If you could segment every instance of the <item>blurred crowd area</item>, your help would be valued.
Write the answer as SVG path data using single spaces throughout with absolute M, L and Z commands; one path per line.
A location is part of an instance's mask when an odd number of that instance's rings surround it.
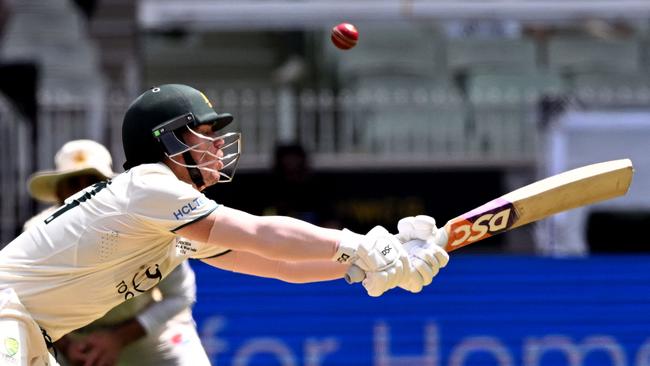
M 146 87 L 166 83 L 187 83 L 205 91 L 217 110 L 233 113 L 246 141 L 236 183 L 212 189 L 215 199 L 259 213 L 287 213 L 323 224 L 364 229 L 373 222 L 392 226 L 400 216 L 429 212 L 444 221 L 511 190 L 545 176 L 588 163 L 625 157 L 632 157 L 638 170 L 633 190 L 625 201 L 525 228 L 481 246 L 489 250 L 584 255 L 612 237 L 601 222 L 618 222 L 630 238 L 618 238 L 620 250 L 640 250 L 643 243 L 634 229 L 648 222 L 649 195 L 645 195 L 645 146 L 649 138 L 650 66 L 650 19 L 636 17 L 529 20 L 507 19 L 429 19 L 425 16 L 356 20 L 360 43 L 350 51 L 337 50 L 329 41 L 329 30 L 336 22 L 284 27 L 228 25 L 203 19 L 200 25 L 166 16 L 152 21 L 157 2 L 120 0 L 0 0 L 0 147 L 3 152 L 1 186 L 0 240 L 7 243 L 37 207 L 26 194 L 25 181 L 34 170 L 51 168 L 53 153 L 67 140 L 90 137 L 107 145 L 113 154 L 117 172 L 122 162 L 121 117 L 129 102 Z M 301 173 L 288 173 L 280 166 L 286 161 L 290 168 Z M 285 153 L 305 160 L 297 165 Z M 261 181 L 273 188 L 268 191 L 259 190 Z M 203 2 L 209 14 L 211 2 Z

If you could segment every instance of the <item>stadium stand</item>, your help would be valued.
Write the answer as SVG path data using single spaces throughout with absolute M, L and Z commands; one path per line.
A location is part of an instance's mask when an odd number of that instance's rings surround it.
M 406 75 L 428 77 L 433 77 L 444 69 L 444 47 L 443 40 L 439 32 L 432 25 L 414 23 L 410 24 L 399 23 L 389 27 L 374 24 L 358 25 L 362 40 L 353 51 L 344 53 L 332 49 L 329 43 L 324 44 L 331 52 L 337 52 L 336 58 L 339 82 L 346 84 L 360 77 L 370 77 L 374 75 Z
M 87 24 L 77 8 L 71 2 L 64 0 L 54 0 L 45 2 L 33 0 L 26 0 L 15 3 L 12 16 L 9 20 L 0 52 L 0 57 L 5 61 L 34 61 L 39 68 L 39 102 L 43 116 L 39 120 L 39 129 L 47 138 L 38 141 L 39 153 L 39 169 L 47 168 L 51 163 L 51 156 L 62 143 L 71 139 L 85 137 L 101 140 L 106 131 L 103 123 L 105 115 L 105 88 L 99 61 L 99 52 L 87 33 Z
M 363 136 L 361 145 L 364 152 L 389 154 L 399 153 L 407 155 L 428 156 L 439 159 L 448 158 L 455 153 L 462 153 L 463 149 L 465 122 L 465 110 L 461 95 L 450 80 L 438 78 L 434 79 L 389 75 L 360 79 L 346 91 L 357 99 L 348 105 L 343 118 L 350 120 L 341 122 L 343 126 L 356 126 Z
M 467 82 L 467 92 L 472 112 L 475 129 L 472 149 L 499 158 L 509 158 L 517 154 L 522 154 L 525 158 L 534 159 L 537 144 L 535 132 L 539 129 L 539 105 L 544 97 L 563 95 L 566 91 L 566 87 L 560 75 L 555 73 L 538 71 L 533 73 L 498 73 L 474 74 L 469 76 Z
M 537 67 L 536 45 L 532 40 L 524 38 L 514 39 L 506 39 L 492 38 L 488 39 L 472 38 L 455 38 L 447 40 L 447 66 L 452 72 L 465 71 L 500 71 L 507 70 L 515 72 L 533 72 Z
M 633 37 L 629 39 L 601 39 L 593 37 L 577 36 L 556 36 L 549 39 L 547 49 L 548 67 L 562 72 L 593 71 L 625 72 L 638 71 L 641 54 L 641 48 L 639 40 Z

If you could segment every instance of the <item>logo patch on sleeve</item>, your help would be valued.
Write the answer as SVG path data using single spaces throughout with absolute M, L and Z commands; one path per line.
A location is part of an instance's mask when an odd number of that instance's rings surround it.
M 20 347 L 17 339 L 10 337 L 6 337 L 3 342 L 4 350 L 3 350 L 5 355 L 11 357 L 12 357 L 18 353 Z
M 175 245 L 177 253 L 183 256 L 190 256 L 196 253 L 198 249 L 194 246 L 192 242 L 185 240 L 181 239 L 177 239 L 176 245 Z
M 210 201 L 206 197 L 202 196 L 198 197 L 184 205 L 179 208 L 179 209 L 172 213 L 176 220 L 181 220 L 187 215 L 198 209 Z

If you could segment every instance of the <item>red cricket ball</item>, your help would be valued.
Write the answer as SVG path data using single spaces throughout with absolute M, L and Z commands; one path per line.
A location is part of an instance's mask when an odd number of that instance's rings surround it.
M 340 49 L 347 50 L 353 47 L 357 44 L 358 38 L 358 31 L 354 25 L 347 23 L 342 23 L 332 28 L 331 35 L 331 39 L 335 46 Z

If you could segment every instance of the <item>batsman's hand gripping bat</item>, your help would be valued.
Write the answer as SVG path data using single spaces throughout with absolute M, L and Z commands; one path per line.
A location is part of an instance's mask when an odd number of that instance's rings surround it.
M 630 159 L 620 159 L 588 165 L 558 174 L 533 183 L 506 194 L 466 213 L 450 220 L 439 231 L 436 243 L 449 252 L 492 236 L 547 217 L 560 212 L 621 196 L 627 192 L 631 183 L 634 170 Z M 346 275 L 346 280 L 350 283 L 363 281 L 365 275 L 362 269 L 352 265 Z

